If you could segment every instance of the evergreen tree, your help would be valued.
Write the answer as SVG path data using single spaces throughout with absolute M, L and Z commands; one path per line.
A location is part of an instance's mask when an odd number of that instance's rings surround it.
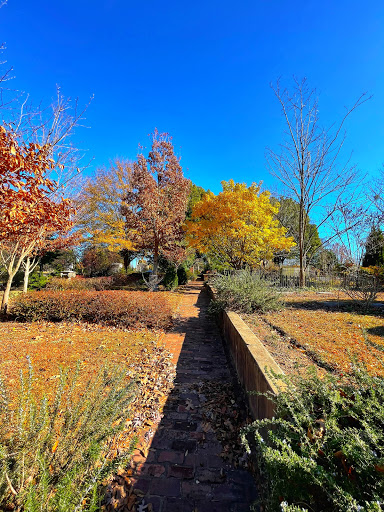
M 384 265 L 384 235 L 382 231 L 377 227 L 373 225 L 366 241 L 365 248 L 365 254 L 362 263 L 362 267 L 375 266 L 380 266 Z
M 286 251 L 279 251 L 274 254 L 274 262 L 281 265 L 287 257 L 299 259 L 299 235 L 300 233 L 299 226 L 300 206 L 298 202 L 293 199 L 288 197 L 281 196 L 277 199 L 272 197 L 272 204 L 279 203 L 279 209 L 276 218 L 287 231 L 287 235 L 292 237 L 297 245 L 290 252 Z M 305 225 L 306 224 L 303 240 L 303 259 L 305 269 L 310 264 L 319 250 L 321 250 L 322 244 L 316 224 L 312 224 L 308 215 L 306 215 Z

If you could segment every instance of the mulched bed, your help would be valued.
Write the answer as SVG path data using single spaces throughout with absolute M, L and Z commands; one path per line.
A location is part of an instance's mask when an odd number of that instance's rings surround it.
M 351 356 L 363 362 L 371 374 L 384 375 L 384 313 L 380 305 L 371 308 L 368 312 L 364 312 L 359 305 L 341 293 L 323 292 L 297 292 L 285 294 L 286 308 L 280 312 L 274 312 L 263 315 L 243 315 L 244 320 L 272 354 L 285 373 L 296 372 L 314 364 L 323 369 L 340 373 L 348 373 L 351 363 Z M 381 295 L 377 300 L 382 301 Z

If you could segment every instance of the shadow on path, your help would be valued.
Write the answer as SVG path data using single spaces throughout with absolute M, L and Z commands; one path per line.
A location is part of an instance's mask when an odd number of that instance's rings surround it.
M 216 389 L 230 385 L 233 378 L 227 361 L 219 331 L 214 322 L 207 317 L 208 296 L 201 283 L 196 282 L 189 285 L 186 289 L 180 309 L 180 319 L 170 336 L 184 338 L 177 364 L 175 386 L 168 398 L 163 411 L 163 417 L 154 436 L 146 459 L 137 460 L 133 482 L 136 490 L 140 490 L 143 495 L 143 512 L 238 512 L 249 511 L 250 505 L 256 498 L 256 488 L 252 477 L 246 469 L 238 468 L 224 460 L 220 455 L 224 450 L 214 431 L 204 422 L 204 412 L 212 399 L 208 391 L 212 386 Z M 243 410 L 243 404 L 238 401 L 233 406 Z M 223 414 L 227 413 L 224 406 Z

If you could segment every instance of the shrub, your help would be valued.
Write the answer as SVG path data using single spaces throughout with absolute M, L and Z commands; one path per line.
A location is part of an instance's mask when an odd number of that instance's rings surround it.
M 103 290 L 108 289 L 112 286 L 113 278 L 111 277 L 87 278 L 77 277 L 69 279 L 65 278 L 53 277 L 49 282 L 46 289 L 57 290 Z
M 110 289 L 120 289 L 125 287 L 134 288 L 139 288 L 142 282 L 142 273 L 132 273 L 128 275 L 118 274 L 117 275 L 91 278 L 86 278 L 78 276 L 70 279 L 54 277 L 50 280 L 47 286 L 48 289 L 57 290 L 96 290 L 98 291 Z
M 189 280 L 193 280 L 193 281 L 197 279 L 198 275 L 199 275 L 198 272 L 189 270 L 187 270 L 187 279 Z
M 163 283 L 164 287 L 168 290 L 174 290 L 178 285 L 178 275 L 174 266 L 169 266 L 166 271 L 166 272 L 164 276 Z
M 91 284 L 89 279 L 79 278 L 71 278 L 71 279 L 56 277 L 52 277 L 46 287 L 47 289 L 52 290 L 61 290 L 59 291 L 66 290 L 87 290 L 92 289 Z
M 12 305 L 11 314 L 17 321 L 35 321 L 39 320 L 54 321 L 70 321 L 75 320 L 133 329 L 139 328 L 162 329 L 170 327 L 172 319 L 172 309 L 166 298 L 160 294 L 145 292 L 111 291 L 54 291 L 50 290 L 25 294 L 18 296 Z
M 187 284 L 188 280 L 188 277 L 187 272 L 184 266 L 180 266 L 177 271 L 178 284 L 180 285 L 184 285 Z
M 136 288 L 140 288 L 143 284 L 143 277 L 142 273 L 136 272 L 132 272 L 129 274 L 116 274 L 112 276 L 112 281 L 111 288 L 118 289 L 123 287 Z M 145 275 L 149 275 L 146 272 Z
M 363 309 L 368 310 L 369 308 L 376 299 L 380 288 L 380 280 L 376 274 L 367 272 L 361 269 L 356 271 L 350 271 L 344 274 L 342 285 L 342 289 L 352 300 L 356 301 L 362 305 Z
M 273 399 L 276 405 L 276 418 L 259 420 L 243 429 L 242 438 L 249 452 L 253 452 L 262 475 L 265 511 L 283 510 L 288 511 L 298 510 L 351 512 L 356 511 L 382 511 L 384 491 L 384 379 L 370 376 L 363 367 L 356 367 L 348 383 L 341 383 L 335 376 L 318 377 L 314 369 L 304 376 L 282 377 L 288 387 Z
M 45 287 L 49 281 L 49 277 L 40 272 L 34 272 L 29 276 L 28 289 L 35 290 L 39 290 Z
M 73 392 L 78 385 L 78 371 L 73 372 L 61 371 L 54 399 L 51 403 L 45 398 L 37 402 L 34 397 L 34 378 L 30 364 L 28 378 L 21 377 L 21 383 L 15 407 L 9 399 L 5 383 L 0 378 L 0 451 L 1 455 L 0 476 L 0 510 L 21 510 L 25 512 L 45 511 L 52 512 L 99 511 L 100 500 L 99 488 L 101 481 L 114 471 L 132 452 L 133 444 L 124 452 L 113 458 L 108 454 L 111 438 L 124 428 L 129 405 L 136 393 L 135 388 L 125 381 L 125 371 L 103 368 L 97 376 L 90 378 L 82 394 Z
M 279 294 L 266 281 L 262 280 L 259 276 L 248 271 L 239 271 L 238 273 L 229 275 L 217 275 L 211 279 L 210 283 L 215 290 L 215 299 L 211 306 L 211 311 L 230 310 L 247 313 L 251 313 L 258 310 L 263 311 L 276 310 L 281 309 L 282 303 Z

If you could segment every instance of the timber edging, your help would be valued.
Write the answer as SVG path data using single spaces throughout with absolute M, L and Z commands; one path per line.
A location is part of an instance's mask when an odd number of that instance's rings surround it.
M 240 383 L 246 393 L 248 404 L 253 417 L 256 419 L 273 418 L 275 414 L 275 406 L 273 402 L 265 396 L 250 394 L 249 391 L 257 391 L 263 393 L 269 393 L 276 394 L 285 387 L 283 382 L 272 377 L 271 372 L 275 374 L 284 374 L 282 370 L 262 343 L 241 318 L 238 314 L 232 311 L 223 311 L 219 316 L 219 326 L 221 330 Z M 214 291 L 209 284 L 205 284 L 211 298 L 214 299 Z

